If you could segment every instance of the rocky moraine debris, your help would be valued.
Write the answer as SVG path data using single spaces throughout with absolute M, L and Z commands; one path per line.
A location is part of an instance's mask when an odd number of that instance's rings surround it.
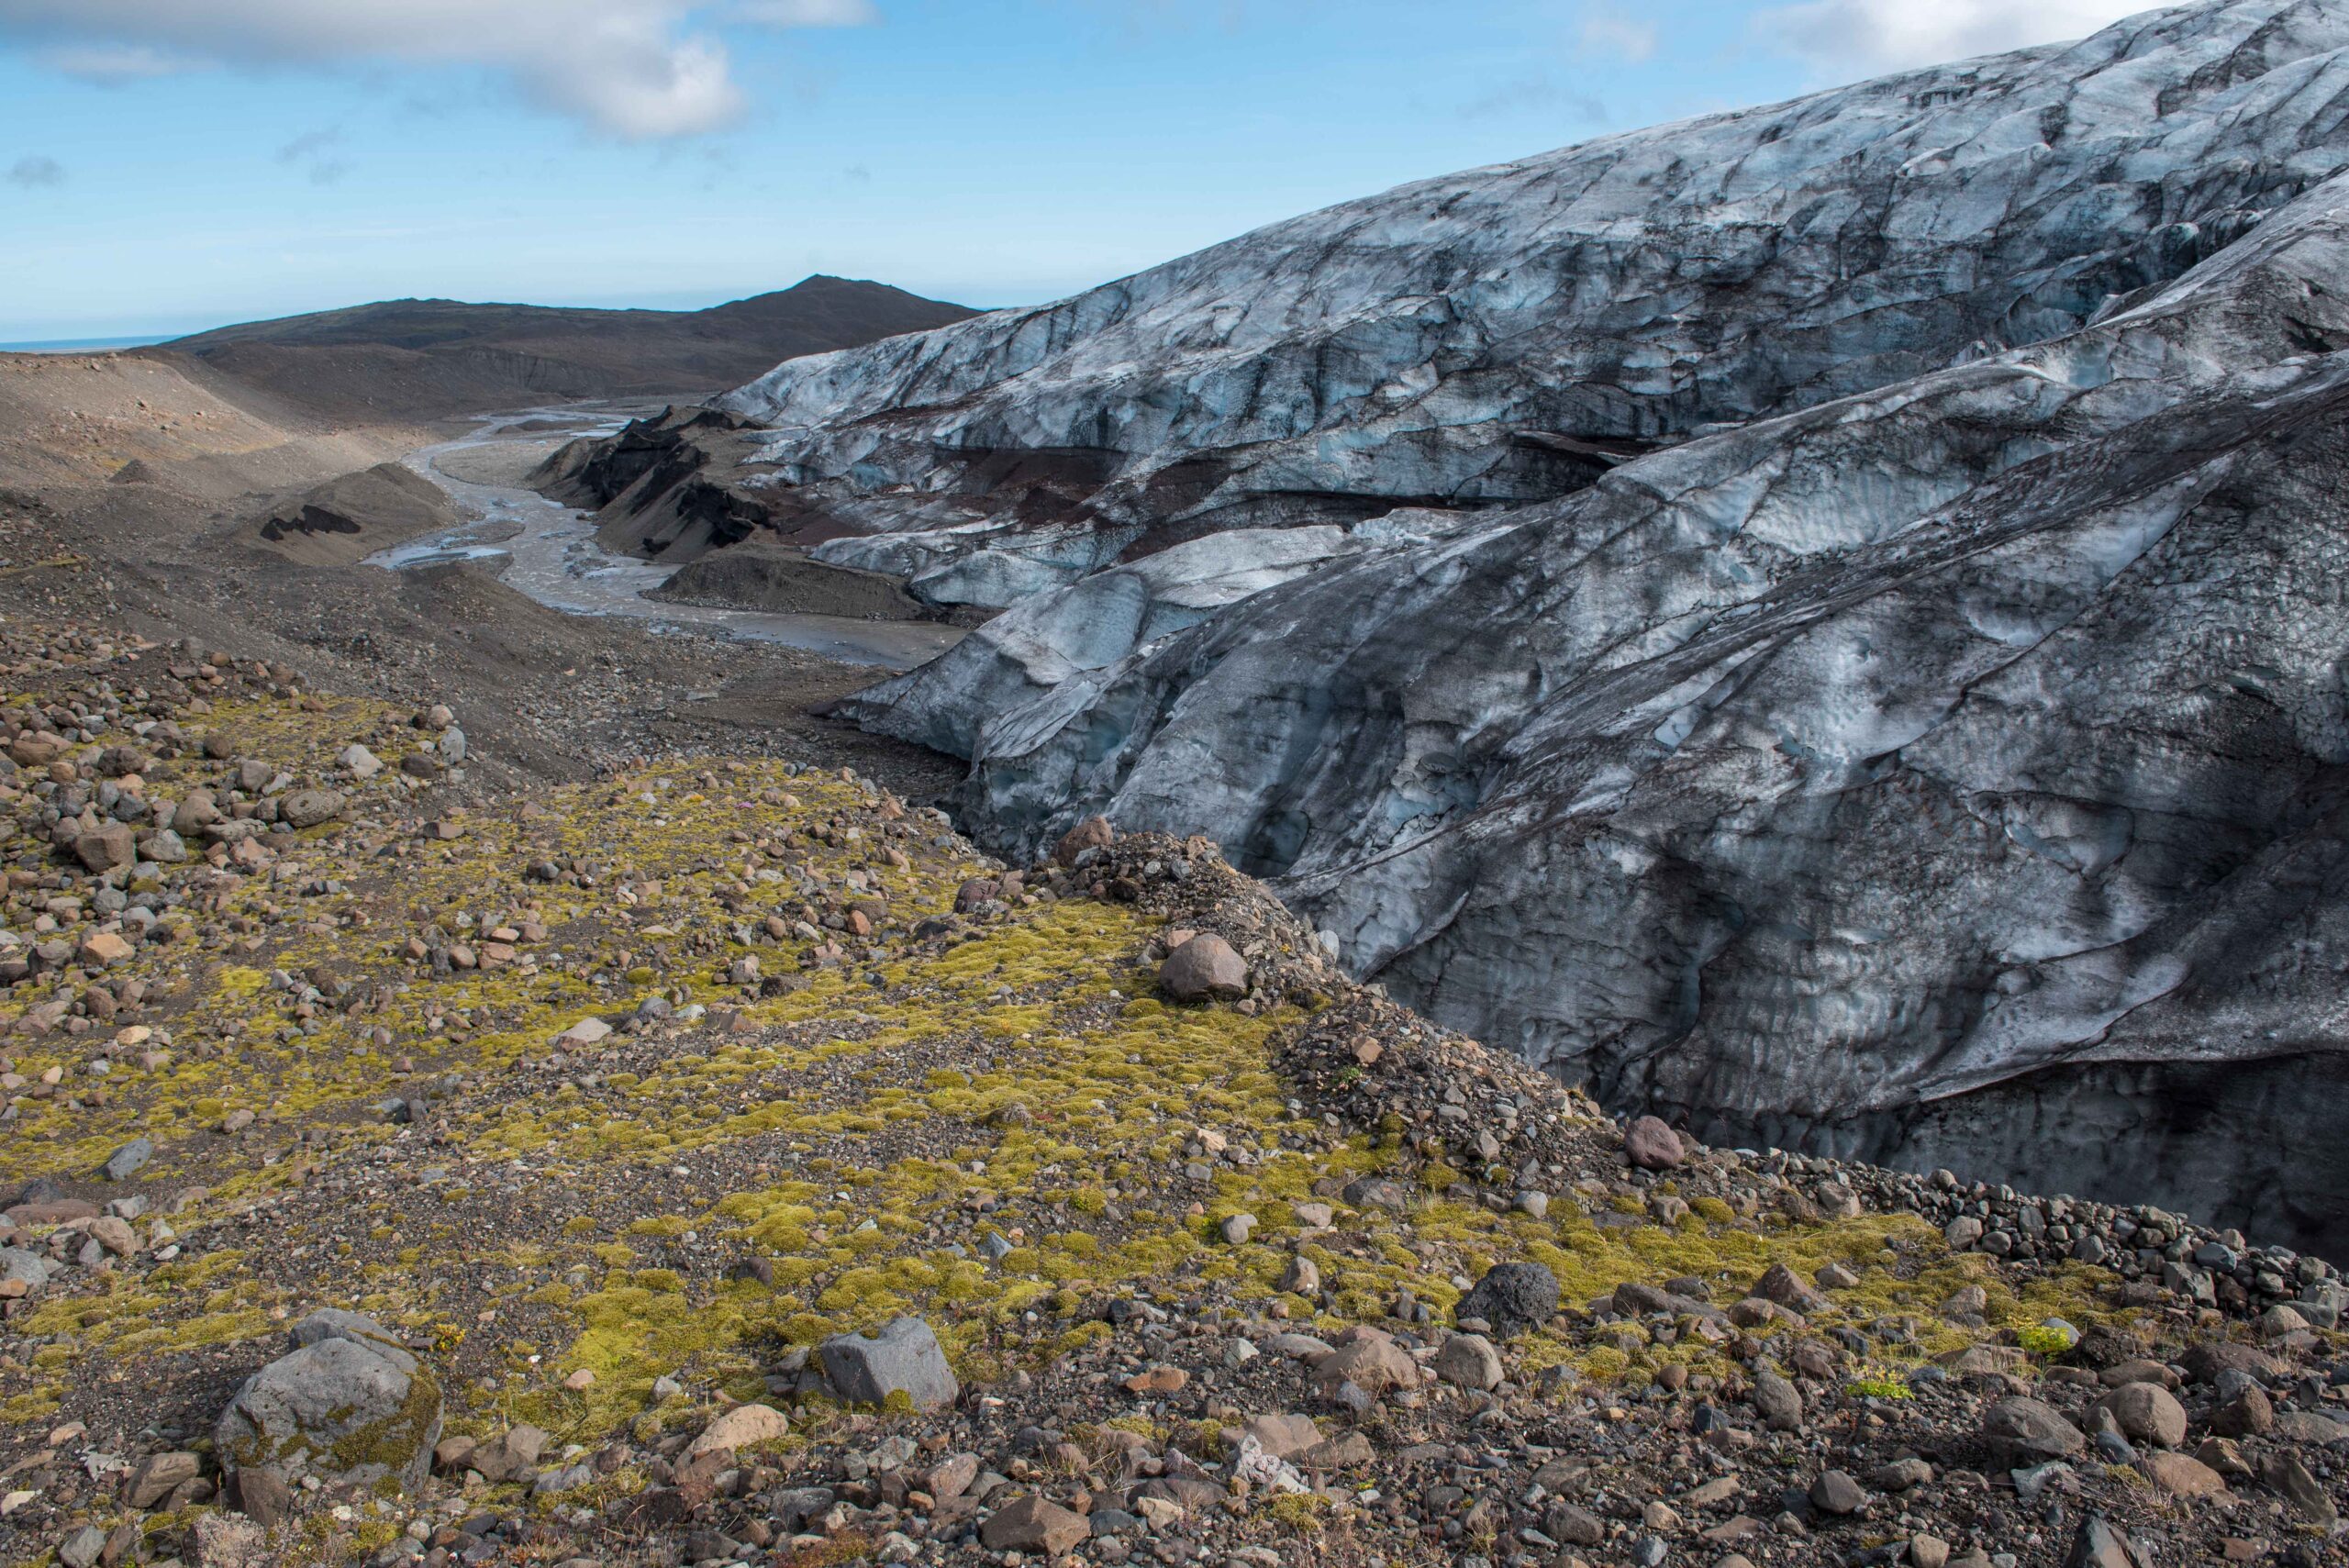
M 0 1114 L 0 1552 L 67 1563 L 663 1564 L 1442 1562 L 1514 1568 L 1644 1564 L 2324 1562 L 2336 1549 L 2348 1448 L 2339 1277 L 2328 1264 L 2168 1215 L 1781 1153 L 1710 1148 L 1661 1122 L 1616 1123 L 1586 1098 L 1345 978 L 1319 937 L 1204 841 L 1085 822 L 1031 866 L 1000 865 L 870 782 L 759 759 L 661 756 L 587 784 L 495 797 L 452 791 L 458 715 L 314 693 L 287 671 L 65 629 L 0 632 L 9 833 Z

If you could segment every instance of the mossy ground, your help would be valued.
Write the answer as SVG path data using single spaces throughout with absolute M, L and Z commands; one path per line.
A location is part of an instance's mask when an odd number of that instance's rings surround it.
M 129 1191 L 196 1195 L 172 1215 L 175 1252 L 78 1273 L 13 1324 L 0 1388 L 12 1459 L 54 1418 L 198 1438 L 233 1379 L 272 1354 L 284 1322 L 322 1305 L 361 1308 L 428 1345 L 445 1370 L 450 1429 L 484 1434 L 525 1419 L 580 1446 L 697 1424 L 718 1397 L 761 1398 L 791 1349 L 910 1313 L 932 1322 L 965 1379 L 994 1379 L 1099 1345 L 1098 1304 L 1124 1294 L 1172 1304 L 1210 1288 L 1324 1331 L 1381 1318 L 1407 1289 L 1446 1317 L 1462 1281 L 1509 1258 L 1548 1263 L 1573 1307 L 1633 1280 L 1703 1277 L 1731 1299 L 1771 1264 L 1843 1263 L 1860 1277 L 1820 1327 L 1854 1326 L 1882 1343 L 1887 1369 L 2058 1313 L 2084 1324 L 2099 1315 L 2087 1270 L 2014 1287 L 1915 1219 L 1879 1217 L 1808 1225 L 1701 1201 L 1675 1224 L 1622 1215 L 1605 1182 L 1536 1218 L 1494 1210 L 1391 1131 L 1329 1128 L 1275 1069 L 1280 1038 L 1309 1020 L 1310 1005 L 1174 1006 L 1154 995 L 1150 959 L 1166 917 L 1087 897 L 1026 899 L 996 919 L 947 922 L 959 884 L 985 868 L 964 843 L 859 783 L 764 762 L 683 761 L 462 814 L 390 781 L 359 790 L 343 823 L 297 837 L 260 873 L 192 878 L 173 941 L 144 945 L 117 978 L 146 979 L 169 1058 L 142 1068 L 126 1050 L 96 1097 L 79 1092 L 106 1031 L 43 1036 L 17 1049 L 17 1072 L 61 1079 L 0 1129 L 0 1169 L 87 1179 L 108 1151 L 138 1134 L 159 1147 Z M 410 731 L 382 706 L 280 699 L 212 710 L 245 751 L 316 777 L 354 739 L 393 762 Z M 1607 1340 L 1545 1328 L 1520 1347 L 1523 1365 L 1634 1388 L 1675 1363 L 1709 1376 L 1735 1372 L 1716 1345 L 1624 1329 Z M 1405 1212 L 1340 1210 L 1334 1229 L 1308 1232 L 1296 1206 L 1383 1172 L 1419 1194 Z M 554 1037 L 587 1016 L 622 1017 L 652 997 L 712 1011 L 558 1053 Z M 485 951 L 498 928 L 533 930 L 499 966 L 435 972 L 409 945 L 425 935 Z M 1955 1325 L 1935 1305 L 1966 1283 L 1990 1292 L 1987 1325 Z M 219 773 L 192 759 L 157 768 L 149 788 L 175 791 Z M 1279 1294 L 1297 1255 L 1319 1265 L 1327 1299 Z M 1243 1211 L 1257 1224 L 1236 1246 L 1220 1225 Z M 317 1001 L 274 976 L 335 983 Z M 395 1097 L 422 1102 L 406 1121 L 381 1108 Z M 729 978 L 749 958 L 767 984 Z

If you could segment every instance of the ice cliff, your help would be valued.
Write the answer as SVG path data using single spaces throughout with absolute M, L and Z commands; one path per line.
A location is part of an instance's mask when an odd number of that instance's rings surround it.
M 2079 44 L 1962 63 L 1429 182 L 1278 226 L 1071 300 L 788 365 L 732 395 L 776 484 L 856 533 L 821 552 L 930 577 L 942 597 L 1014 606 L 941 662 L 866 695 L 864 721 L 971 758 L 964 815 L 983 838 L 1031 847 L 1082 814 L 1212 836 L 1329 931 L 1349 962 L 1426 1010 L 1631 1103 L 1679 1111 L 1710 1141 L 1757 1137 L 2188 1207 L 2338 1251 L 2349 1239 L 2349 508 L 2348 3 L 2242 0 L 2138 17 Z

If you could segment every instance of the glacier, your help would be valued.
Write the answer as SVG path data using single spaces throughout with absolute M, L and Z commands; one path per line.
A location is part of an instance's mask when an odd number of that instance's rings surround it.
M 1432 1016 L 1720 1142 L 1767 1141 L 2175 1207 L 2320 1251 L 2349 1245 L 2349 0 L 2215 0 L 2132 18 L 2086 40 L 1926 70 L 1430 181 L 1283 223 L 1068 300 L 784 365 L 721 401 L 745 427 L 741 484 L 822 528 L 818 556 L 899 573 L 934 601 L 1002 609 L 955 651 L 855 700 L 860 722 L 969 759 L 961 817 L 1006 852 L 1032 852 L 1082 816 L 1212 837 L 1320 927 L 1349 965 Z

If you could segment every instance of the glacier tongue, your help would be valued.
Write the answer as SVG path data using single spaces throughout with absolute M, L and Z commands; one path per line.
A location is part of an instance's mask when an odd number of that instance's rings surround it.
M 2349 0 L 2242 0 L 2138 17 L 2078 45 L 1962 63 L 1429 182 L 1275 227 L 1071 300 L 785 366 L 731 397 L 799 506 L 856 533 L 822 548 L 916 564 L 942 597 L 1013 606 L 952 654 L 861 699 L 864 722 L 970 758 L 967 822 L 1004 848 L 1033 849 L 1080 815 L 1210 836 L 1339 938 L 1347 961 L 1436 1016 L 1633 1103 L 1679 1110 L 1710 1140 L 1763 1138 L 2178 1207 L 2308 1246 L 2349 1247 Z
M 785 365 L 725 399 L 727 408 L 772 428 L 762 448 L 807 506 L 860 533 L 931 532 L 934 557 L 990 550 L 1008 559 L 941 586 L 950 601 L 995 605 L 1091 569 L 1059 535 L 1102 532 L 1108 558 L 1222 528 L 1353 522 L 1401 505 L 1477 507 L 1549 498 L 1586 484 L 1624 456 L 1700 428 L 1801 407 L 2078 328 L 2117 298 L 2165 283 L 2340 166 L 2348 17 L 2337 5 L 2243 0 L 2137 17 L 2081 44 L 1920 72 L 1761 109 L 1718 115 L 1412 185 L 1286 222 L 1070 299 Z
M 1081 813 L 1209 833 L 1341 940 L 1348 961 L 1446 1021 L 1595 1082 L 1614 1100 L 1681 1108 L 1706 1132 L 1979 1163 L 2040 1185 L 2139 1194 L 2338 1242 L 2349 1066 L 2336 992 L 2348 954 L 2349 538 L 2338 495 L 2349 474 L 2348 177 L 2320 187 L 2160 296 L 2064 339 L 1706 437 L 1622 466 L 1590 489 L 1413 543 L 1358 550 L 982 722 L 964 806 L 983 835 L 1032 846 Z M 2028 1142 L 1967 1099 L 2028 1094 L 2039 1120 Z M 2225 1063 L 2242 1106 L 2201 1082 Z

